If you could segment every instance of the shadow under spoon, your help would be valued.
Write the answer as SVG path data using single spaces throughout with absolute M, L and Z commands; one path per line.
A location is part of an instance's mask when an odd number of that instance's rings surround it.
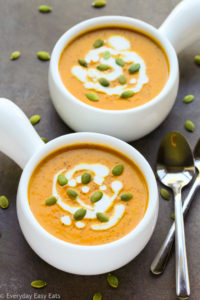
M 173 222 L 169 231 L 157 254 L 154 259 L 152 263 L 150 268 L 151 272 L 155 275 L 161 275 L 164 271 L 165 269 L 171 253 L 175 237 L 175 222 Z M 183 212 L 184 216 L 186 215 L 189 210 L 191 204 L 193 200 L 194 195 L 196 191 L 200 186 L 200 139 L 199 139 L 194 149 L 194 158 L 195 166 L 197 170 L 198 173 L 196 178 L 183 204 Z
M 189 145 L 184 137 L 180 133 L 176 132 L 171 132 L 166 135 L 163 139 L 160 145 L 157 158 L 157 173 L 158 177 L 163 184 L 172 189 L 174 194 L 175 216 L 175 230 L 176 252 L 176 294 L 179 299 L 187 299 L 190 294 L 190 289 L 188 269 L 186 249 L 185 241 L 185 237 L 182 205 L 181 192 L 182 188 L 186 186 L 192 179 L 195 173 L 195 169 L 193 155 Z

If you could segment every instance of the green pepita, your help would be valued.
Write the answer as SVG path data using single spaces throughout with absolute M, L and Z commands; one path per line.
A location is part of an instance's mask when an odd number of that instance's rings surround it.
M 94 294 L 93 299 L 94 300 L 102 300 L 102 294 L 99 292 L 98 292 Z
M 55 204 L 56 204 L 57 200 L 58 199 L 54 196 L 50 196 L 52 197 L 47 198 L 45 202 L 45 203 L 47 206 L 51 206 Z
M 92 4 L 93 7 L 98 8 L 104 7 L 106 4 L 107 3 L 106 0 L 95 0 Z
M 10 60 L 15 60 L 19 58 L 21 54 L 19 51 L 14 51 L 10 56 Z
M 103 64 L 99 64 L 96 68 L 101 71 L 105 71 L 109 69 L 109 66 L 105 64 L 101 63 Z
M 48 141 L 45 137 L 41 137 L 41 139 L 44 143 L 48 143 Z
M 42 280 L 36 280 L 31 282 L 31 286 L 35 288 L 42 288 L 46 286 L 47 286 L 47 282 L 46 282 Z
M 175 214 L 173 212 L 170 217 L 171 217 L 172 220 L 175 220 Z
M 91 180 L 91 174 L 86 172 L 82 174 L 81 178 L 81 182 L 84 184 L 88 184 Z
M 87 93 L 86 96 L 90 101 L 98 101 L 99 99 L 98 95 L 95 93 Z
M 51 57 L 49 53 L 45 51 L 40 51 L 36 53 L 38 54 L 37 55 L 38 59 L 43 60 L 41 61 L 46 61 L 50 60 Z
M 79 61 L 78 62 L 81 66 L 85 67 L 89 66 L 88 65 L 85 59 L 81 58 L 77 60 Z
M 42 13 L 48 13 L 52 11 L 52 7 L 51 7 L 47 5 L 40 5 L 38 8 L 38 10 Z
M 67 189 L 67 195 L 72 199 L 76 199 L 78 195 L 77 191 L 72 189 Z
M 188 131 L 193 132 L 195 130 L 195 126 L 193 122 L 189 120 L 187 120 L 184 125 L 185 125 L 185 129 Z
M 130 66 L 128 70 L 130 74 L 133 74 L 139 71 L 140 67 L 140 64 L 134 64 Z
M 170 199 L 170 195 L 169 191 L 163 188 L 161 188 L 160 193 L 161 197 L 166 200 L 169 200 Z
M 31 115 L 30 121 L 32 125 L 37 125 L 35 124 L 39 123 L 40 119 L 41 119 L 40 115 L 33 115 L 32 117 Z
M 111 53 L 109 51 L 105 51 L 103 54 L 103 58 L 106 60 L 110 58 L 111 57 Z
M 104 45 L 104 41 L 100 39 L 96 40 L 93 44 L 94 49 L 95 48 L 99 48 L 103 46 Z
M 107 281 L 109 285 L 113 288 L 117 288 L 119 284 L 119 282 L 118 278 L 114 275 L 110 273 L 107 275 Z
M 122 164 L 118 164 L 120 165 L 116 165 L 112 170 L 112 174 L 115 176 L 117 176 L 121 175 L 124 169 L 124 166 Z
M 122 67 L 126 64 L 125 63 L 124 60 L 120 58 L 116 58 L 115 63 L 116 61 L 116 64 Z
M 103 198 L 103 193 L 100 191 L 96 191 L 91 197 L 90 199 L 92 203 L 99 202 L 97 201 L 101 200 L 102 196 Z
M 108 222 L 109 220 L 108 216 L 104 213 L 100 212 L 96 213 L 96 216 L 99 221 L 104 222 Z
M 110 85 L 109 81 L 107 79 L 103 78 L 99 78 L 99 82 L 102 86 L 107 87 Z
M 128 201 L 132 199 L 133 197 L 132 193 L 128 192 L 126 193 L 124 193 L 120 195 L 120 199 L 123 201 Z
M 118 78 L 119 83 L 122 85 L 126 84 L 127 80 L 125 76 L 126 75 L 120 75 Z
M 200 55 L 196 55 L 194 58 L 194 62 L 198 65 L 200 66 Z
M 188 95 L 184 97 L 183 102 L 185 103 L 189 103 L 193 101 L 194 99 L 194 95 Z
M 99 292 L 95 293 L 93 296 L 93 300 L 102 300 L 102 294 Z
M 60 186 L 63 186 L 67 184 L 68 182 L 67 178 L 62 174 L 60 174 L 57 179 L 58 182 Z
M 4 209 L 8 208 L 9 204 L 8 198 L 6 196 L 2 195 L 1 197 L 0 195 L 0 206 L 3 210 Z
M 124 99 L 132 97 L 134 94 L 135 93 L 131 90 L 127 90 L 125 91 L 121 94 L 121 98 L 125 98 Z
M 75 220 L 82 220 L 86 214 L 86 212 L 87 212 L 85 208 L 81 208 L 79 209 L 75 212 L 73 216 Z

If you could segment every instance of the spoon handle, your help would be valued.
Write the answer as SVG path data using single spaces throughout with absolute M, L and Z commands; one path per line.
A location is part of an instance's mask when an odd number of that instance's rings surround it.
M 175 222 L 173 222 L 169 231 L 166 237 L 166 238 L 160 248 L 152 263 L 150 268 L 151 272 L 155 275 L 161 275 L 164 271 L 171 253 L 172 248 L 175 236 Z M 183 207 L 183 212 L 184 216 L 186 215 L 193 199 L 193 197 L 197 189 L 200 185 L 200 174 L 198 174 L 191 188 L 189 193 L 184 202 Z
M 186 299 L 189 297 L 190 293 L 190 287 L 188 270 L 187 257 L 185 239 L 184 223 L 183 216 L 182 202 L 181 195 L 181 189 L 180 187 L 174 188 L 175 206 L 175 233 L 176 265 L 176 294 L 179 299 Z

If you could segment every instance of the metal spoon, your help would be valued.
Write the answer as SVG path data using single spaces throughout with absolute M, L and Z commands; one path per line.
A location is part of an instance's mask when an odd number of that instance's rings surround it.
M 182 207 L 181 192 L 182 188 L 188 184 L 192 179 L 195 173 L 195 168 L 194 164 L 193 155 L 189 145 L 184 137 L 179 133 L 175 132 L 171 132 L 166 135 L 163 139 L 160 146 L 158 153 L 157 162 L 157 174 L 161 182 L 172 189 L 174 193 L 175 211 L 175 230 L 176 252 L 176 294 L 179 299 L 188 299 L 190 292 L 189 276 L 188 271 L 186 248 L 185 241 L 185 237 L 183 215 Z
M 171 253 L 172 248 L 175 236 L 175 223 L 174 221 L 160 249 L 154 259 L 152 263 L 150 268 L 151 272 L 155 275 L 161 275 L 164 271 Z M 196 191 L 200 186 L 200 139 L 199 139 L 194 149 L 195 166 L 198 172 L 198 174 L 183 204 L 183 212 L 184 216 L 186 215 L 190 207 L 194 195 Z

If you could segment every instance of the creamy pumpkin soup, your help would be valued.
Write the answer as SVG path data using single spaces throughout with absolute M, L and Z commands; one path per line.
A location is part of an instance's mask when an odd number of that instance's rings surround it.
M 102 109 L 117 110 L 127 109 L 139 106 L 144 104 L 151 100 L 159 94 L 163 88 L 168 78 L 169 72 L 168 62 L 165 54 L 162 48 L 150 37 L 142 33 L 127 28 L 109 27 L 105 27 L 87 32 L 77 37 L 66 46 L 61 55 L 59 63 L 59 69 L 62 80 L 66 88 L 78 99 L 85 103 Z
M 106 147 L 89 144 L 77 144 L 79 145 L 70 146 L 63 148 L 49 155 L 41 161 L 34 171 L 30 180 L 28 191 L 28 196 L 31 209 L 36 219 L 44 229 L 54 236 L 60 239 L 74 244 L 87 245 L 95 245 L 108 243 L 119 239 L 127 234 L 134 229 L 144 216 L 148 203 L 148 190 L 146 182 L 143 175 L 136 165 L 129 159 L 120 153 L 112 149 Z

